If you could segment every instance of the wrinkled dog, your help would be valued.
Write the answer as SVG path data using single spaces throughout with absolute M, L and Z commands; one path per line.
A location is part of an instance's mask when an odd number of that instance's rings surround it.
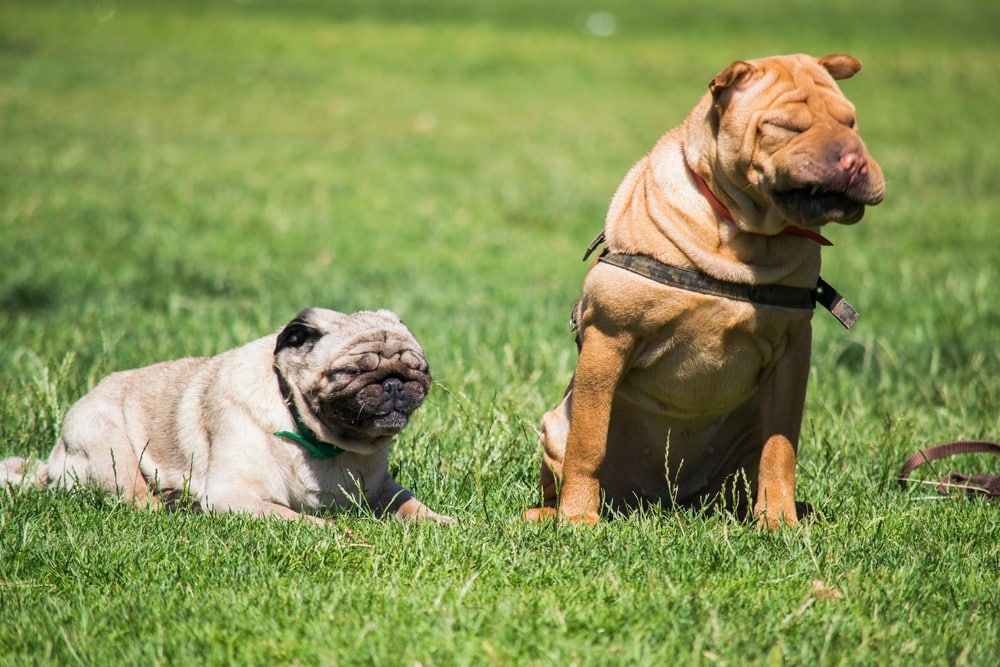
M 734 62 L 711 80 L 708 91 L 682 124 L 669 132 L 627 175 L 611 201 L 602 236 L 607 248 L 588 273 L 574 317 L 578 327 L 579 362 L 563 401 L 542 419 L 542 507 L 527 511 L 527 520 L 557 517 L 570 522 L 596 522 L 605 503 L 616 510 L 645 504 L 698 506 L 725 495 L 744 508 L 752 495 L 759 523 L 770 527 L 796 522 L 795 467 L 810 361 L 812 311 L 817 300 L 831 308 L 848 327 L 856 313 L 831 297 L 819 278 L 821 227 L 830 222 L 851 224 L 884 198 L 884 176 L 858 134 L 854 107 L 841 93 L 835 81 L 852 77 L 862 66 L 856 58 L 841 54 L 817 58 L 801 55 Z
M 184 493 L 202 508 L 292 519 L 324 508 L 360 504 L 403 519 L 423 518 L 449 520 L 431 511 L 391 477 L 387 468 L 391 441 L 423 401 L 432 381 L 422 348 L 401 320 L 390 311 L 362 312 L 349 315 L 323 309 L 305 309 L 277 334 L 215 356 L 182 359 L 112 374 L 69 409 L 61 435 L 47 462 L 30 463 L 14 456 L 0 463 L 0 478 L 16 483 L 63 484 L 93 483 L 138 504 L 161 505 Z

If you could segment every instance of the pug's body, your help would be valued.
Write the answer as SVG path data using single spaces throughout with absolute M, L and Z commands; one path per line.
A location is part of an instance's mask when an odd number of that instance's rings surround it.
M 366 505 L 383 515 L 447 520 L 426 507 L 391 477 L 387 466 L 391 442 L 423 400 L 431 382 L 422 348 L 398 317 L 388 311 L 362 312 L 349 315 L 322 309 L 305 309 L 279 333 L 214 356 L 174 360 L 109 375 L 69 410 L 59 439 L 48 460 L 32 466 L 16 456 L 0 462 L 0 475 L 13 482 L 55 483 L 70 487 L 79 483 L 93 483 L 138 504 L 158 505 L 184 492 L 203 509 L 293 518 L 335 506 Z

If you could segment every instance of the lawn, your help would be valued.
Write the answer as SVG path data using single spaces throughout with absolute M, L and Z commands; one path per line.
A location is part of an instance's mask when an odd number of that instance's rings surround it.
M 141 511 L 92 490 L 0 490 L 0 664 L 745 665 L 993 665 L 1000 650 L 1000 523 L 997 504 L 898 489 L 893 477 L 905 458 L 919 447 L 956 438 L 1000 438 L 1000 131 L 1000 5 L 973 0 L 812 3 L 531 2 L 249 0 L 196 2 L 0 0 L 0 455 L 48 455 L 68 407 L 107 373 L 186 355 L 215 353 L 277 330 L 305 306 L 396 310 L 423 343 L 436 381 L 427 401 L 396 442 L 391 468 L 428 506 L 459 518 L 458 526 L 406 525 L 346 510 L 331 528 L 234 516 Z M 652 510 L 586 528 L 524 524 L 518 515 L 537 501 L 538 420 L 561 396 L 577 354 L 566 323 L 587 267 L 579 261 L 626 170 L 694 105 L 712 77 L 733 60 L 780 53 L 840 51 L 860 57 L 865 69 L 841 87 L 858 107 L 862 134 L 887 176 L 887 199 L 855 227 L 830 229 L 823 273 L 862 313 L 850 332 L 818 310 L 799 470 L 799 495 L 817 510 L 800 528 L 767 533 L 726 516 Z M 958 470 L 1000 472 L 1000 462 L 969 456 L 954 462 Z

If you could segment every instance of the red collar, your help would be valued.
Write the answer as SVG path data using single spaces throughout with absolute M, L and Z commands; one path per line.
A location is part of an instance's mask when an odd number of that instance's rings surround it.
M 724 219 L 730 222 L 735 222 L 730 212 L 720 200 L 711 191 L 702 177 L 689 167 L 689 171 L 695 182 L 700 192 L 708 201 L 714 211 Z M 801 236 L 812 240 L 822 246 L 832 246 L 833 244 L 829 239 L 816 232 L 809 230 L 790 226 L 783 229 L 778 235 L 792 235 Z

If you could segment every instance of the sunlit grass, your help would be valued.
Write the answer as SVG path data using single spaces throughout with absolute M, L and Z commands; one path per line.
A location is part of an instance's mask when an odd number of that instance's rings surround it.
M 235 517 L 141 512 L 94 492 L 0 491 L 0 663 L 615 664 L 992 664 L 1000 647 L 996 588 L 998 525 L 994 505 L 899 492 L 893 478 L 903 459 L 918 447 L 951 438 L 1000 435 L 1000 311 L 992 289 L 1000 278 L 1000 159 L 990 143 L 1000 132 L 996 9 L 980 3 L 733 4 L 607 2 L 601 8 L 511 0 L 490 4 L 443 2 L 286 2 L 134 3 L 0 2 L 0 454 L 47 455 L 67 408 L 108 372 L 184 355 L 215 353 L 271 332 L 310 304 L 346 310 L 385 307 L 398 311 L 426 348 L 436 385 L 394 450 L 393 472 L 433 508 L 460 517 L 459 527 L 404 526 L 347 510 L 332 529 Z M 817 512 L 802 528 L 768 535 L 723 516 L 651 511 L 586 530 L 521 524 L 517 516 L 536 500 L 537 420 L 558 400 L 576 361 L 566 322 L 587 266 L 578 259 L 601 225 L 608 199 L 631 164 L 688 111 L 713 75 L 735 58 L 797 52 L 853 52 L 866 67 L 842 87 L 858 108 L 863 135 L 887 174 L 888 199 L 856 227 L 832 229 L 823 272 L 862 313 L 849 333 L 818 311 L 798 489 Z M 602 39 L 585 30 L 590 11 L 610 12 L 616 32 Z M 997 469 L 997 463 L 966 457 L 959 469 Z

